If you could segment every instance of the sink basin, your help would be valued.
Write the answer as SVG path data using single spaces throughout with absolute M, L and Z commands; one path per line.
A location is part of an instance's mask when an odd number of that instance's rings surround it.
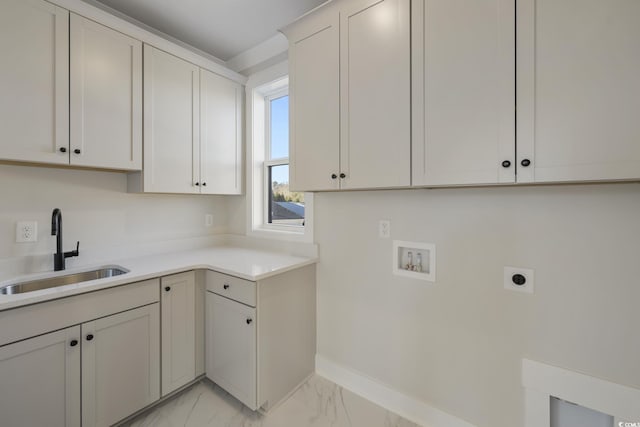
M 5 295 L 18 294 L 77 283 L 116 276 L 127 273 L 130 271 L 120 266 L 106 266 L 93 270 L 57 276 L 7 285 L 0 288 L 0 293 Z

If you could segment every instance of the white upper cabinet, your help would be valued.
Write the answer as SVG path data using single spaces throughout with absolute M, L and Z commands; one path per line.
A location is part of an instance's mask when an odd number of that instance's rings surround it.
M 340 11 L 340 65 L 341 133 L 340 170 L 341 188 L 349 189 L 406 186 L 410 185 L 410 21 L 410 0 L 398 0 L 362 1 L 345 2 Z
M 243 91 L 241 85 L 204 69 L 200 69 L 200 170 L 201 192 L 211 194 L 241 194 L 242 190 L 242 97 Z
M 289 65 L 290 69 L 289 84 L 290 106 L 290 180 L 292 189 L 309 191 L 339 189 L 340 158 L 339 43 L 339 16 L 337 10 L 328 7 L 307 18 L 309 22 L 292 29 L 289 38 Z
M 327 5 L 285 29 L 290 44 L 291 144 L 291 186 L 296 190 L 314 190 L 384 188 L 410 185 L 410 0 L 351 0 Z
M 501 0 L 411 0 L 410 18 L 408 0 L 345 0 L 332 2 L 304 17 L 284 30 L 290 41 L 291 123 L 292 138 L 291 183 L 296 190 L 321 190 L 402 187 L 408 185 L 425 186 L 628 180 L 640 179 L 640 86 L 637 82 L 640 71 L 640 2 L 628 0 L 518 0 Z M 336 60 L 334 44 L 337 38 L 339 46 Z M 339 101 L 334 100 L 336 85 L 339 91 Z
M 640 87 L 637 80 L 640 75 L 640 2 L 631 0 L 520 0 L 518 4 L 517 26 L 518 30 L 517 94 L 518 102 L 518 182 L 544 182 L 636 179 L 640 177 Z M 524 161 L 529 160 L 530 166 L 522 167 Z
M 172 193 L 199 193 L 199 116 L 199 68 L 186 61 L 145 44 L 144 49 L 144 158 L 143 179 L 144 191 Z
M 35 0 L 3 0 L 0 4 L 0 55 L 3 64 L 0 68 L 0 159 L 20 161 L 68 164 L 69 122 L 69 12 L 45 1 Z
M 412 0 L 412 71 L 413 143 L 412 147 L 413 185 L 446 185 L 515 183 L 515 29 L 515 0 Z
M 10 161 L 78 166 L 91 168 L 131 171 L 145 171 L 131 174 L 130 191 L 178 193 L 239 194 L 242 190 L 242 85 L 243 77 L 219 65 L 89 6 L 83 8 L 83 17 L 43 0 L 2 0 L 0 4 L 0 56 L 4 59 L 0 71 L 0 161 Z M 135 37 L 150 40 L 169 51 L 189 58 L 192 63 L 146 44 L 143 73 L 143 42 Z M 219 75 L 203 69 L 193 63 L 209 65 Z M 203 105 L 200 104 L 200 74 L 203 78 Z M 204 120 L 200 129 L 201 112 Z
M 88 167 L 127 170 L 140 170 L 142 165 L 142 59 L 141 42 L 79 16 L 44 1 L 34 0 L 21 1 L 7 0 L 0 3 L 0 54 L 7 65 L 0 70 L 0 121 L 0 159 L 38 163 L 74 165 Z
M 241 85 L 151 46 L 144 44 L 144 162 L 143 173 L 129 174 L 129 191 L 141 192 L 203 194 L 242 194 L 242 98 L 243 90 Z
M 138 170 L 142 169 L 142 43 L 109 28 L 77 15 L 71 13 L 70 24 L 70 124 L 70 164 L 113 169 Z

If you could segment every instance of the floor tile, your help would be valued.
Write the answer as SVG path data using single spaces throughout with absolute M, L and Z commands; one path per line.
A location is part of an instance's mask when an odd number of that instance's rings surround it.
M 125 424 L 125 427 L 297 427 L 418 427 L 417 425 L 366 400 L 319 376 L 313 376 L 307 381 L 288 399 L 265 415 L 250 410 L 219 387 L 207 380 L 203 380 L 169 400 Z

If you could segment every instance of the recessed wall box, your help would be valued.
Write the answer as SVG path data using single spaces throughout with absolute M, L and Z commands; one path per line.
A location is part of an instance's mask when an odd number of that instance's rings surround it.
M 428 281 L 432 282 L 436 282 L 436 245 L 429 243 L 412 242 L 393 240 L 393 252 L 392 256 L 393 260 L 393 274 L 406 277 Z

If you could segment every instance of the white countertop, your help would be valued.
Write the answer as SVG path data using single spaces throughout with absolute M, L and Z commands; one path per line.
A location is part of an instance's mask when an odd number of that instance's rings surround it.
M 0 287 L 14 283 L 90 270 L 103 265 L 118 265 L 130 271 L 128 273 L 113 277 L 89 281 L 15 295 L 0 295 L 0 311 L 97 290 L 186 271 L 200 269 L 208 269 L 253 281 L 257 281 L 298 268 L 315 263 L 317 259 L 313 257 L 294 256 L 270 251 L 228 246 L 218 246 L 204 249 L 188 250 L 177 252 L 118 259 L 97 265 L 62 271 L 32 274 L 0 282 Z

